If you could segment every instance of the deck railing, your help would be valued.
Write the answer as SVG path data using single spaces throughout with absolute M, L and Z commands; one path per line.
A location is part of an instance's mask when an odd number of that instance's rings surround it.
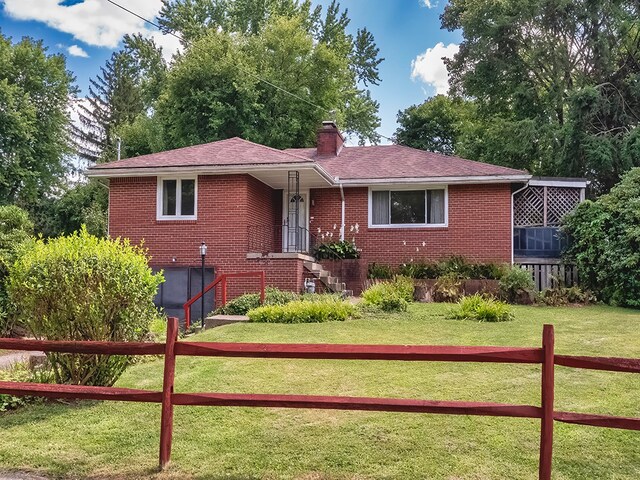
M 162 391 L 123 388 L 8 382 L 0 382 L 0 394 L 57 398 L 162 403 L 159 465 L 162 470 L 169 464 L 172 446 L 173 410 L 174 405 L 265 407 L 272 408 L 305 408 L 466 415 L 536 418 L 541 420 L 539 475 L 540 480 L 549 480 L 551 475 L 554 421 L 560 422 L 640 431 L 640 418 L 632 418 L 558 411 L 554 410 L 554 365 L 568 367 L 623 372 L 640 373 L 640 359 L 554 355 L 554 326 L 546 324 L 543 329 L 542 346 L 530 348 L 514 347 L 387 345 L 301 344 L 178 342 L 178 320 L 171 317 L 167 323 L 167 343 L 113 342 L 80 341 L 76 342 L 9 339 L 0 339 L 0 348 L 5 349 L 94 354 L 143 355 L 164 355 L 164 374 Z M 227 393 L 174 393 L 176 355 L 196 356 L 310 359 L 517 363 L 542 364 L 541 387 L 541 406 L 480 402 L 438 401 L 414 399 Z
M 191 324 L 191 307 L 195 302 L 201 298 L 204 303 L 204 298 L 201 297 L 220 284 L 221 288 L 221 305 L 224 306 L 227 302 L 227 291 L 228 293 L 227 282 L 229 278 L 245 278 L 258 277 L 260 281 L 260 304 L 264 304 L 265 299 L 266 279 L 264 271 L 254 271 L 250 272 L 242 272 L 222 274 L 215 279 L 200 292 L 183 304 L 185 316 L 185 329 L 189 329 Z

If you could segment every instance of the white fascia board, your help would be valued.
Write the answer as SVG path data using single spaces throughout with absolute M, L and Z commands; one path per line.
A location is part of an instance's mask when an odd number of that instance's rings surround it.
M 324 169 L 320 169 L 317 165 L 310 162 L 311 163 L 265 164 L 218 166 L 205 165 L 201 166 L 165 167 L 112 168 L 104 169 L 89 169 L 84 172 L 89 177 L 103 177 L 107 178 L 128 177 L 151 177 L 177 175 L 215 175 L 249 173 L 270 170 L 270 171 L 277 170 L 287 171 L 292 170 L 314 170 L 325 180 L 331 185 L 333 185 L 333 178 Z
M 504 175 L 482 176 L 441 177 L 396 178 L 354 179 L 353 180 L 345 179 L 339 181 L 345 186 L 393 185 L 414 184 L 471 184 L 494 183 L 528 182 L 532 175 L 525 174 L 520 175 Z
M 548 180 L 532 179 L 528 182 L 530 186 L 541 186 L 558 187 L 581 188 L 586 188 L 589 183 L 587 180 Z

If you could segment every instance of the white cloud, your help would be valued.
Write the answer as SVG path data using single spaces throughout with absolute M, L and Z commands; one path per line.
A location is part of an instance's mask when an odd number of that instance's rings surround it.
M 414 80 L 418 79 L 432 86 L 435 90 L 436 94 L 446 94 L 449 88 L 448 81 L 448 73 L 442 57 L 451 58 L 459 51 L 459 45 L 452 43 L 446 46 L 441 41 L 432 48 L 428 48 L 424 53 L 418 55 L 412 62 L 412 69 L 411 78 Z
M 104 0 L 87 0 L 71 5 L 61 4 L 60 0 L 0 0 L 4 2 L 4 12 L 15 19 L 38 21 L 44 23 L 50 27 L 69 34 L 78 40 L 93 46 L 112 48 L 116 48 L 124 34 L 141 33 L 146 36 L 152 36 L 160 46 L 164 47 L 165 54 L 169 56 L 178 49 L 179 42 L 175 37 L 164 35 L 138 18 L 111 4 Z M 128 0 L 124 6 L 142 16 L 151 20 L 156 16 L 162 5 L 162 0 Z
M 430 0 L 420 0 L 420 3 L 427 8 L 432 9 L 430 8 L 435 8 L 438 4 L 437 2 L 433 2 Z
M 67 50 L 69 54 L 73 56 L 85 58 L 89 58 L 89 56 L 86 51 L 77 45 L 73 45 L 69 47 L 68 46 Z

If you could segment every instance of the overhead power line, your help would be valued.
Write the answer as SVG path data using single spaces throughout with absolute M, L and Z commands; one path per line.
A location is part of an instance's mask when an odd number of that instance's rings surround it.
M 193 43 L 174 31 L 163 27 L 155 22 L 150 20 L 112 0 L 106 0 L 107 2 L 120 9 L 151 25 L 159 30 L 164 34 L 170 35 L 176 38 L 188 46 L 193 47 Z M 334 112 L 303 97 L 295 93 L 289 91 L 247 70 L 243 69 L 243 71 L 257 80 L 285 94 L 297 99 L 326 113 L 332 115 Z M 386 140 L 396 143 L 394 139 L 391 138 L 376 132 L 378 136 Z

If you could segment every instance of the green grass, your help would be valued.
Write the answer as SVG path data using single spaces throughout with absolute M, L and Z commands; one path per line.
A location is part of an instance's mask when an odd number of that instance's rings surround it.
M 172 466 L 158 478 L 327 480 L 332 479 L 537 479 L 539 420 L 365 412 L 195 407 L 176 407 Z M 540 366 L 528 365 L 291 360 L 178 358 L 176 392 L 202 391 L 379 396 L 539 404 Z M 556 324 L 556 353 L 613 356 L 640 357 L 640 312 L 599 306 L 578 308 L 517 307 L 513 323 L 480 323 L 444 319 L 449 305 L 411 305 L 408 313 L 321 324 L 248 324 L 228 326 L 206 332 L 196 339 L 214 341 L 539 346 L 543 323 Z M 160 406 L 140 404 L 85 402 L 68 405 L 59 403 L 35 405 L 11 414 L 0 415 L 0 468 L 33 471 L 61 477 L 137 478 L 155 475 L 158 451 Z M 554 479 L 640 479 L 640 433 L 555 423 Z M 556 409 L 640 417 L 640 375 L 556 368 Z M 117 386 L 156 389 L 161 388 L 162 361 L 155 361 L 130 367 Z

